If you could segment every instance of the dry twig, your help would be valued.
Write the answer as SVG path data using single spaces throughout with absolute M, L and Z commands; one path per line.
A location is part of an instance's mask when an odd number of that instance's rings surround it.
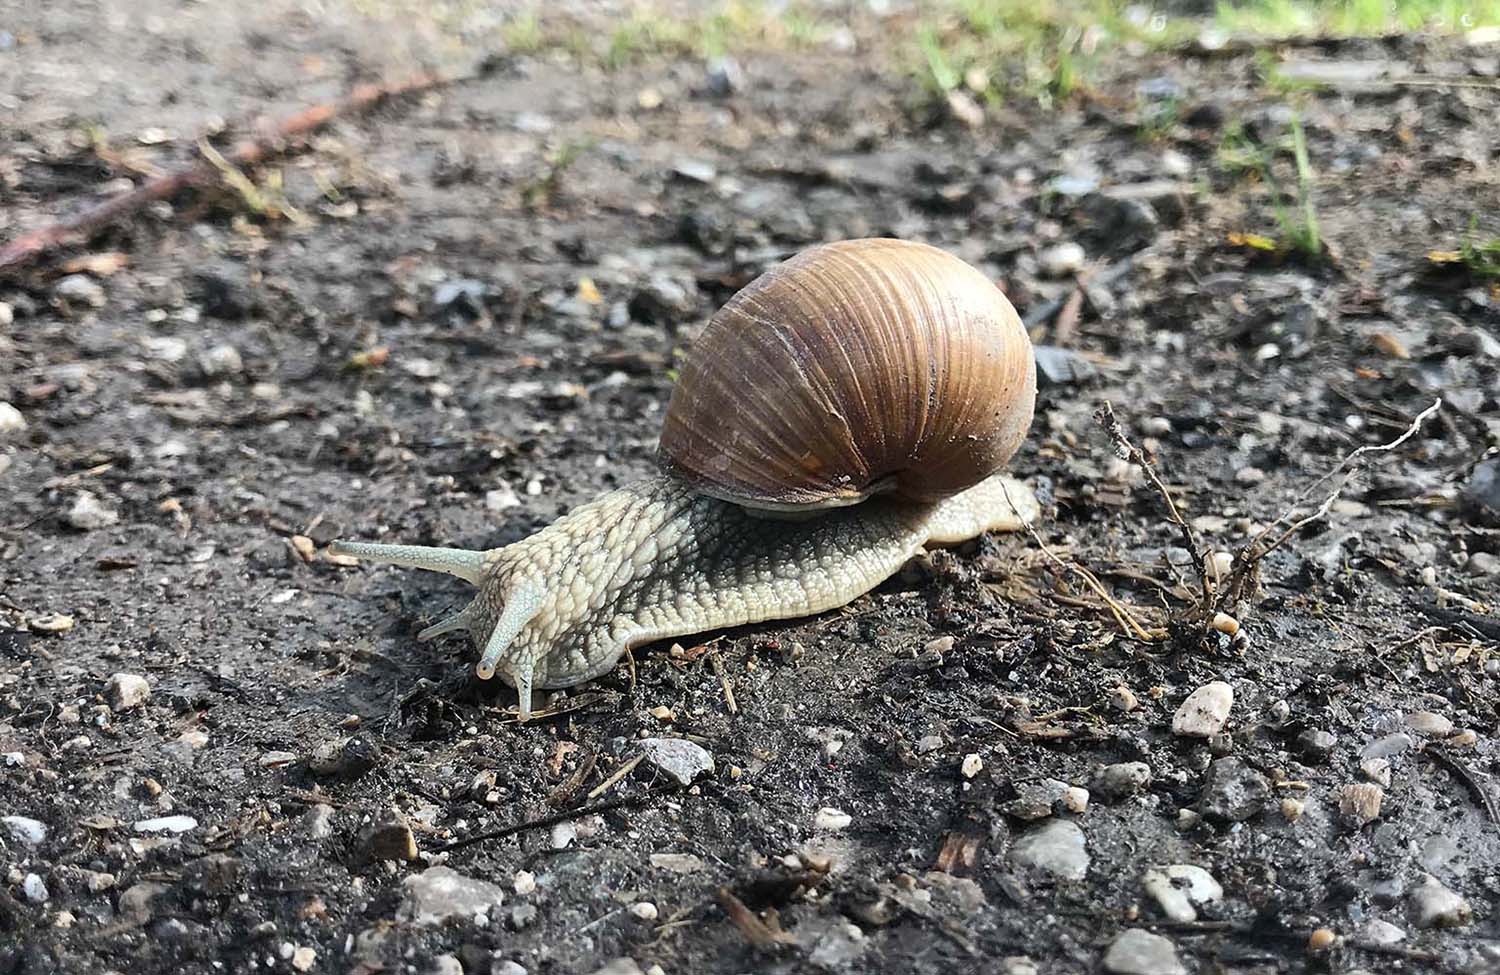
M 421 73 L 395 83 L 358 85 L 342 100 L 311 106 L 264 128 L 259 136 L 243 141 L 217 160 L 202 158 L 183 168 L 151 179 L 130 191 L 105 200 L 76 213 L 18 237 L 0 249 L 0 271 L 16 268 L 65 243 L 90 237 L 94 233 L 156 201 L 166 200 L 189 188 L 211 185 L 223 179 L 224 170 L 248 167 L 286 151 L 288 144 L 321 129 L 338 117 L 367 110 L 391 98 L 447 85 L 458 79 L 439 74 Z

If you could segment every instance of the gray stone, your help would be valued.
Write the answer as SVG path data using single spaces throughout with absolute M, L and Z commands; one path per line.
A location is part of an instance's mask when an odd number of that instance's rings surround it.
M 151 691 L 149 682 L 142 676 L 126 673 L 114 673 L 106 684 L 106 696 L 112 709 L 117 712 L 125 711 L 141 705 L 150 697 Z
M 27 846 L 36 847 L 44 841 L 47 832 L 45 824 L 37 820 L 26 817 L 13 815 L 0 819 L 0 824 L 4 825 L 8 834 L 17 842 Z
M 1390 758 L 1410 750 L 1414 744 L 1413 738 L 1406 734 L 1400 732 L 1386 735 L 1367 744 L 1360 754 L 1362 759 Z
M 1462 502 L 1469 515 L 1482 522 L 1500 524 L 1500 458 L 1493 458 L 1477 464 L 1471 473 L 1461 495 Z
M 1299 735 L 1297 741 L 1298 747 L 1302 754 L 1311 761 L 1320 762 L 1324 761 L 1337 745 L 1337 737 L 1328 731 L 1321 729 L 1307 729 Z
M 1017 786 L 1018 796 L 1002 807 L 1005 813 L 1019 819 L 1030 821 L 1045 818 L 1053 814 L 1055 804 L 1063 799 L 1069 788 L 1068 784 L 1051 778 L 1042 780 L 1023 783 Z
M 1035 345 L 1033 351 L 1038 371 L 1038 380 L 1044 386 L 1048 385 L 1057 386 L 1082 384 L 1095 377 L 1098 371 L 1089 360 L 1076 351 L 1055 346 Z
M 22 432 L 26 429 L 27 423 L 23 414 L 9 402 L 0 401 L 0 436 Z
M 117 914 L 121 920 L 142 925 L 149 921 L 152 916 L 155 902 L 170 890 L 166 885 L 152 882 L 142 882 L 129 887 L 121 893 L 117 905 Z
M 1153 776 L 1150 766 L 1143 762 L 1126 762 L 1112 764 L 1104 767 L 1094 779 L 1091 788 L 1108 800 L 1116 801 L 1137 794 L 1151 783 Z
M 1442 737 L 1452 734 L 1454 727 L 1453 722 L 1447 717 L 1428 711 L 1415 711 L 1406 716 L 1406 723 L 1408 727 L 1419 734 L 1429 736 Z
M 50 898 L 50 893 L 43 879 L 37 873 L 29 873 L 23 878 L 22 891 L 27 901 L 34 904 L 45 904 Z
M 1131 928 L 1126 930 L 1116 937 L 1105 954 L 1102 963 L 1105 971 L 1119 975 L 1185 975 L 1185 970 L 1177 956 L 1175 946 L 1169 939 L 1138 928 Z
M 504 892 L 498 885 L 467 877 L 445 866 L 433 866 L 422 872 L 408 877 L 403 881 L 404 895 L 397 914 L 401 920 L 421 925 L 438 925 L 451 918 L 473 919 L 503 904 Z
M 70 526 L 81 531 L 90 531 L 105 528 L 116 524 L 119 520 L 119 513 L 105 506 L 96 495 L 87 491 L 80 491 L 63 517 Z
M 1265 777 L 1238 758 L 1228 757 L 1213 761 L 1206 772 L 1203 790 L 1200 796 L 1199 808 L 1204 815 L 1230 821 L 1244 821 L 1259 813 L 1270 794 L 1270 786 Z
M 1026 832 L 1015 841 L 1011 851 L 1011 860 L 1016 867 L 1044 874 L 1054 879 L 1075 881 L 1085 879 L 1090 862 L 1085 834 L 1076 823 L 1066 820 L 1051 820 Z
M 451 954 L 442 954 L 433 958 L 427 969 L 427 975 L 464 975 L 463 967 L 459 959 Z
M 1157 902 L 1166 916 L 1174 921 L 1186 923 L 1197 920 L 1196 907 L 1221 901 L 1223 894 L 1222 887 L 1209 872 L 1199 866 L 1188 864 L 1175 864 L 1148 870 L 1143 880 L 1143 887 Z
M 1408 892 L 1408 903 L 1417 926 L 1424 928 L 1436 928 L 1457 927 L 1468 924 L 1472 920 L 1473 910 L 1467 900 L 1447 887 L 1431 875 L 1423 875 L 1423 879 Z
M 102 308 L 106 302 L 105 292 L 102 286 L 86 275 L 74 274 L 62 277 L 53 288 L 54 296 L 70 304 L 77 304 L 95 308 Z
M 593 975 L 644 975 L 642 968 L 630 957 L 620 957 L 609 962 L 594 971 Z
M 1227 722 L 1234 700 L 1233 690 L 1228 683 L 1216 681 L 1195 689 L 1181 704 L 1174 715 L 1172 723 L 1173 733 L 1180 736 L 1206 738 L 1219 733 Z
M 689 786 L 698 775 L 714 771 L 715 765 L 712 755 L 696 743 L 680 738 L 649 738 L 639 742 L 645 756 L 645 761 L 670 777 L 684 787 Z

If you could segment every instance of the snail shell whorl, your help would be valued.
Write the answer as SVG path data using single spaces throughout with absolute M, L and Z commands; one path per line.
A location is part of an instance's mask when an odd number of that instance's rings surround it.
M 1032 419 L 1036 390 L 1034 354 L 1021 321 L 1004 295 L 976 269 L 936 247 L 892 239 L 859 239 L 816 246 L 769 270 L 737 293 L 715 314 L 694 346 L 667 407 L 660 444 L 660 464 L 704 494 L 762 509 L 791 511 L 852 504 L 876 492 L 891 491 L 914 501 L 932 501 L 955 494 L 1001 469 L 1022 443 Z

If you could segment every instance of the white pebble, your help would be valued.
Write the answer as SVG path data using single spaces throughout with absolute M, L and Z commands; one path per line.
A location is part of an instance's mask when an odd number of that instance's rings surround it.
M 29 873 L 25 876 L 22 886 L 23 893 L 28 901 L 34 904 L 44 904 L 50 899 L 50 894 L 42 878 L 37 873 Z
M 1172 725 L 1173 733 L 1179 736 L 1207 738 L 1219 733 L 1227 722 L 1234 700 L 1233 691 L 1230 685 L 1221 681 L 1215 681 L 1198 688 L 1187 697 L 1174 715 Z
M 658 909 L 654 903 L 647 901 L 641 901 L 632 905 L 630 909 L 630 913 L 637 918 L 643 921 L 649 922 L 654 921 L 658 918 Z
M 822 807 L 815 813 L 813 825 L 816 830 L 839 831 L 844 829 L 852 823 L 852 816 L 842 810 L 831 807 Z
M 1446 736 L 1452 733 L 1454 728 L 1453 722 L 1446 717 L 1429 711 L 1417 711 L 1407 715 L 1406 722 L 1408 727 L 1420 734 L 1439 737 Z
M 134 823 L 135 832 L 146 833 L 162 832 L 181 833 L 189 831 L 197 827 L 198 823 L 193 817 L 185 815 L 175 815 L 138 821 Z
M 12 815 L 0 819 L 0 824 L 4 825 L 9 834 L 14 840 L 27 846 L 36 847 L 44 841 L 46 834 L 46 826 L 40 821 L 26 817 Z
M 4 401 L 0 401 L 0 435 L 4 435 L 23 431 L 27 428 L 27 423 L 23 415 L 11 403 Z
M 126 673 L 117 673 L 112 675 L 106 687 L 106 694 L 112 709 L 117 712 L 128 710 L 143 704 L 151 695 L 150 683 L 142 676 Z
M 534 874 L 528 871 L 520 870 L 515 873 L 513 880 L 513 888 L 516 894 L 521 895 L 526 895 L 535 891 L 537 886 Z
M 65 519 L 69 525 L 83 531 L 96 530 L 114 525 L 120 520 L 117 512 L 103 505 L 97 496 L 87 491 L 80 491 L 73 504 L 65 514 Z
M 1073 242 L 1065 242 L 1047 248 L 1038 255 L 1039 264 L 1044 274 L 1050 277 L 1058 278 L 1073 274 L 1081 269 L 1086 259 L 1086 252 L 1082 246 Z
M 961 772 L 964 778 L 971 779 L 978 775 L 984 766 L 983 762 L 979 755 L 975 753 L 969 753 L 963 758 L 961 766 Z

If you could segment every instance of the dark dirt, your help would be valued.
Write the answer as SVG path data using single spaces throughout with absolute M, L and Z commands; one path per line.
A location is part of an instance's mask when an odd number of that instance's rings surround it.
M 1499 526 L 1481 494 L 1500 439 L 1500 290 L 1427 252 L 1457 249 L 1472 219 L 1500 234 L 1498 48 L 1429 37 L 1283 48 L 1290 61 L 1385 60 L 1482 84 L 1330 87 L 1284 96 L 1261 83 L 1257 57 L 1133 52 L 1105 60 L 1089 90 L 1053 109 L 1013 99 L 977 131 L 921 109 L 878 21 L 855 21 L 860 49 L 745 54 L 743 87 L 716 98 L 698 60 L 653 60 L 608 74 L 547 55 L 499 59 L 488 77 L 341 121 L 278 168 L 301 223 L 249 213 L 230 192 L 157 207 L 0 285 L 0 396 L 25 422 L 0 424 L 0 814 L 38 821 L 0 829 L 0 972 L 592 972 L 622 956 L 664 971 L 1093 972 L 1128 927 L 1165 935 L 1188 972 L 1480 972 L 1500 970 Z M 1043 387 L 1033 437 L 1013 465 L 1050 503 L 1040 533 L 1054 553 L 1089 567 L 1152 628 L 1193 601 L 1188 555 L 1141 471 L 1117 460 L 1091 413 L 1109 400 L 1214 550 L 1234 551 L 1356 446 L 1392 441 L 1437 398 L 1443 409 L 1396 451 L 1373 454 L 1331 510 L 1264 561 L 1261 588 L 1240 610 L 1247 641 L 1128 638 L 1096 597 L 1022 535 L 987 538 L 922 560 L 840 613 L 708 636 L 710 647 L 654 647 L 611 676 L 560 695 L 554 716 L 518 727 L 509 691 L 476 685 L 463 640 L 417 645 L 414 633 L 467 598 L 463 584 L 422 573 L 334 564 L 320 548 L 336 536 L 484 548 L 520 538 L 602 491 L 648 474 L 674 362 L 714 307 L 763 268 L 816 240 L 891 234 L 939 243 L 994 275 L 1026 316 L 1074 288 L 1038 272 L 1049 246 L 1076 240 L 1100 269 L 1082 304 L 1035 326 L 1036 340 L 1071 350 L 1079 376 Z M 134 6 L 11 4 L 0 22 L 0 237 L 10 238 L 116 181 L 185 162 L 212 123 L 289 110 L 426 62 L 472 64 L 481 42 L 416 9 L 373 15 L 271 2 L 237 12 L 154 0 Z M 1237 231 L 1279 235 L 1269 189 L 1221 152 L 1235 124 L 1270 145 L 1288 134 L 1290 103 L 1300 106 L 1329 261 L 1276 260 L 1230 240 Z M 404 881 L 437 863 L 504 889 L 504 906 L 427 927 L 409 920 Z M 595 801 L 585 798 L 650 736 L 687 736 L 713 754 L 717 770 L 683 791 L 642 765 Z M 1223 898 L 1173 921 L 1142 884 L 1150 868 L 1195 863 L 1222 885 Z M 1228 726 L 1207 741 L 1172 734 L 1172 716 L 1189 692 L 1214 680 L 1234 688 Z M 757 947 L 728 917 L 722 886 L 755 911 L 776 909 L 791 942 Z M 439 854 L 442 845 L 598 801 L 625 805 Z M 1149 766 L 1150 783 L 1113 794 L 1098 770 L 1125 761 Z M 150 699 L 116 710 L 108 683 L 116 673 L 144 676 Z M 1086 812 L 1053 804 L 1046 778 L 1092 789 Z M 1088 863 L 1034 850 L 1081 826 Z M 1358 799 L 1384 780 L 1379 816 L 1360 823 Z M 191 816 L 183 833 L 142 832 L 137 822 Z M 67 279 L 63 261 L 113 252 L 108 260 Z M 1434 924 L 1435 884 L 1460 897 Z

